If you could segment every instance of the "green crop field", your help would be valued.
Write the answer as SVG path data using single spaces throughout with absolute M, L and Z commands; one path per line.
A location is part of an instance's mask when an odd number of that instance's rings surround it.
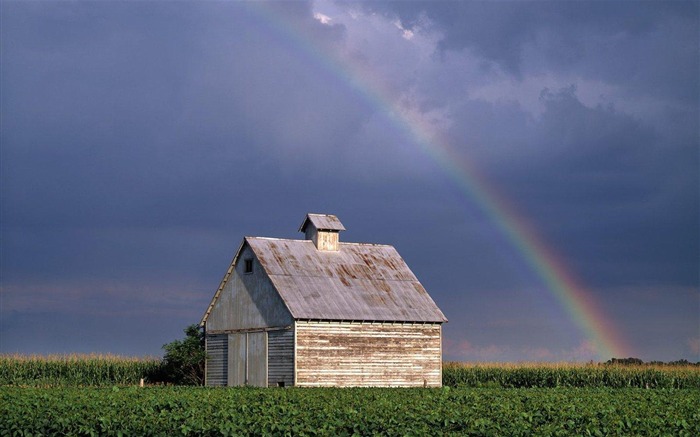
M 157 379 L 161 371 L 162 364 L 160 360 L 155 358 L 135 358 L 110 355 L 74 355 L 27 356 L 19 355 L 0 355 L 0 386 L 6 385 L 27 386 L 94 386 L 129 385 L 138 384 L 141 378 L 149 380 Z
M 497 435 L 675 435 L 700 436 L 700 368 L 696 365 L 679 366 L 647 365 L 634 366 L 563 364 L 473 364 L 447 363 L 443 370 L 444 389 L 393 389 L 389 388 L 315 389 L 288 388 L 277 389 L 153 386 L 161 369 L 160 360 L 87 355 L 29 357 L 0 355 L 0 436 L 75 435 Z M 146 378 L 147 387 L 136 387 L 141 378 Z
M 700 390 L 583 388 L 531 389 L 478 388 L 406 389 L 375 388 L 349 389 L 288 389 L 161 387 L 82 388 L 72 387 L 37 388 L 0 387 L 0 435 L 275 435 L 435 435 L 450 434 L 473 435 L 675 435 L 700 436 Z
M 443 385 L 454 387 L 492 387 L 515 388 L 597 387 L 618 388 L 647 388 L 700 389 L 700 366 L 696 365 L 675 366 L 663 365 L 625 365 L 554 363 L 523 363 L 515 364 L 493 363 L 480 364 L 446 363 L 443 368 Z

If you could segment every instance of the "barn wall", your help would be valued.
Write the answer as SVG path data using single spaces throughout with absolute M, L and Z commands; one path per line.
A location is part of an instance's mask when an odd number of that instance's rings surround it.
M 437 387 L 441 386 L 441 324 L 384 324 L 329 322 L 299 322 L 295 324 L 296 334 L 295 357 L 296 366 L 296 385 L 301 386 L 424 386 Z
M 286 387 L 294 385 L 294 330 L 286 330 L 272 331 L 268 332 L 268 385 L 272 387 L 277 387 L 281 383 Z
M 227 366 L 228 359 L 228 336 L 225 334 L 218 334 L 216 335 L 206 335 L 205 340 L 205 349 L 207 354 L 207 358 L 205 368 L 205 385 L 210 386 L 227 386 L 228 372 Z
M 290 326 L 293 322 L 292 317 L 278 293 L 251 250 L 249 246 L 244 246 L 239 256 L 234 270 L 215 303 L 206 321 L 206 332 L 211 334 L 253 329 Z M 253 260 L 253 273 L 245 273 L 245 262 L 248 258 Z

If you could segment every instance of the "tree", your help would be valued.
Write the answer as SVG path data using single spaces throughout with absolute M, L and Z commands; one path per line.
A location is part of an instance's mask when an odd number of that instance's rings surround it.
M 645 363 L 641 360 L 642 359 L 631 357 L 627 358 L 613 358 L 607 361 L 605 364 L 620 365 L 641 365 Z
M 184 329 L 186 336 L 183 340 L 175 340 L 162 346 L 165 351 L 165 355 L 163 359 L 163 369 L 167 381 L 179 385 L 202 385 L 204 381 L 204 370 L 206 354 L 204 343 L 204 334 L 197 324 L 193 324 Z

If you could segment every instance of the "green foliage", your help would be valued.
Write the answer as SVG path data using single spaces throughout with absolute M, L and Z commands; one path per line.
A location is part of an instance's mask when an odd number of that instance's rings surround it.
M 90 386 L 133 385 L 138 384 L 141 378 L 151 382 L 160 378 L 161 370 L 161 361 L 155 358 L 130 358 L 108 355 L 64 355 L 40 356 L 0 355 L 0 385 L 35 386 Z
M 643 363 L 642 359 L 630 357 L 628 358 L 613 358 L 607 361 L 605 364 L 611 365 L 623 365 L 627 366 L 632 365 L 642 365 Z
M 165 355 L 163 359 L 163 363 L 164 377 L 166 381 L 178 385 L 202 385 L 204 381 L 204 372 L 206 355 L 204 341 L 204 334 L 197 324 L 193 324 L 183 330 L 186 336 L 183 340 L 176 340 L 164 345 Z
M 609 365 L 628 366 L 652 366 L 677 367 L 689 367 L 693 366 L 700 367 L 700 362 L 692 363 L 685 359 L 675 360 L 677 361 L 664 362 L 658 361 L 644 362 L 638 358 L 612 358 L 603 364 Z
M 515 388 L 595 387 L 620 388 L 649 388 L 682 389 L 689 388 L 700 389 L 700 368 L 693 366 L 634 366 L 554 364 L 550 365 L 536 364 L 514 365 L 493 364 L 479 365 L 467 365 L 459 363 L 447 363 L 443 368 L 443 385 L 454 387 L 492 387 Z
M 459 388 L 427 389 L 333 389 L 329 388 L 305 389 L 205 388 L 201 387 L 39 388 L 0 387 L 0 435 L 340 435 L 432 435 L 449 434 L 472 435 L 677 435 L 700 436 L 700 391 L 590 388 L 545 389 Z

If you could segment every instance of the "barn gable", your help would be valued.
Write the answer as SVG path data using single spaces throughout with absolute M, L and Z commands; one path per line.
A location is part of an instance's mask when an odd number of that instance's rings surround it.
M 291 314 L 265 271 L 261 266 L 245 239 L 230 266 L 201 322 L 207 324 L 207 332 L 214 333 L 226 331 L 260 329 L 289 326 L 294 322 Z M 245 271 L 249 267 L 251 271 Z
M 205 381 L 207 385 L 249 385 L 262 386 L 282 384 L 292 385 L 294 379 L 293 346 L 293 319 L 291 314 L 249 246 L 244 239 L 219 286 L 201 322 L 205 329 L 205 345 L 207 356 L 205 371 Z

